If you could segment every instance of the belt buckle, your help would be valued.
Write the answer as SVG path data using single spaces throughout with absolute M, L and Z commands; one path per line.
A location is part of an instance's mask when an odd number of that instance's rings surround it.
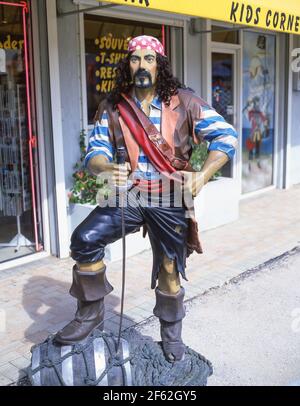
M 186 168 L 187 164 L 187 162 L 179 158 L 175 158 L 172 163 L 172 165 L 175 169 L 182 170 Z

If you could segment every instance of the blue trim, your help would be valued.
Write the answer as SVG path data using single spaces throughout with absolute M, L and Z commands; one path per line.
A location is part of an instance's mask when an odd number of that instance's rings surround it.
M 141 104 L 139 100 L 137 100 L 139 99 L 134 96 L 133 98 L 138 107 L 141 108 Z
M 151 117 L 151 116 L 150 114 L 149 118 L 151 122 L 155 125 L 160 125 L 161 123 L 161 117 Z
M 97 120 L 101 123 L 101 122 L 103 119 L 108 120 L 108 115 L 106 111 L 104 111 L 102 115 L 103 116 L 99 118 L 101 119 Z
M 237 138 L 237 133 L 233 127 L 226 129 L 218 129 L 214 131 L 209 132 L 208 134 L 200 134 L 204 136 L 204 140 L 211 141 L 217 137 L 221 137 L 222 135 L 227 136 L 229 135 L 234 137 Z
M 162 103 L 157 95 L 152 101 L 151 105 L 160 110 L 162 110 Z
M 154 98 L 151 103 L 151 106 L 155 107 L 157 109 L 162 110 L 162 102 L 160 101 L 158 96 L 154 97 Z M 133 98 L 138 107 L 141 108 L 141 102 L 134 96 Z
M 114 153 L 114 149 L 111 143 L 107 142 L 103 140 L 93 140 L 95 141 L 90 141 L 88 147 L 87 153 L 89 153 L 91 149 L 95 148 L 104 147 L 109 149 L 112 154 Z
M 226 122 L 224 118 L 221 116 L 214 116 L 216 117 L 212 117 L 205 119 L 204 119 L 198 122 L 195 127 L 195 131 L 204 130 L 208 127 L 213 124 L 217 124 L 219 122 Z
M 92 135 L 91 133 L 91 137 L 94 136 L 98 135 L 108 137 L 110 136 L 108 127 L 102 126 L 96 126 L 94 129 Z
M 138 162 L 141 163 L 150 163 L 150 162 L 147 156 L 141 155 L 139 155 Z
M 210 110 L 216 112 L 218 114 L 214 108 L 208 105 L 202 105 L 201 107 L 202 111 L 208 111 Z
M 84 163 L 85 168 L 87 168 L 88 163 L 92 157 L 99 155 L 103 155 L 107 157 L 111 163 L 113 160 L 114 159 L 105 152 L 106 151 L 99 150 L 97 151 L 93 151 L 87 154 L 85 158 Z
M 132 173 L 134 180 L 135 178 L 137 179 L 154 180 L 160 179 L 162 177 L 156 172 L 152 172 L 146 171 L 144 172 L 140 170 L 137 170 Z
M 209 147 L 208 150 L 209 151 L 220 151 L 225 153 L 228 155 L 229 159 L 232 159 L 234 157 L 235 153 L 235 148 L 232 146 L 231 145 L 220 142 L 212 142 Z

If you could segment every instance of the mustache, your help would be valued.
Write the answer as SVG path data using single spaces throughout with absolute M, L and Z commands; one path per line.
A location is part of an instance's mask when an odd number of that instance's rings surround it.
M 136 78 L 148 78 L 150 81 L 152 78 L 150 72 L 146 71 L 148 70 L 143 69 L 139 69 L 135 74 L 134 76 L 134 80 Z

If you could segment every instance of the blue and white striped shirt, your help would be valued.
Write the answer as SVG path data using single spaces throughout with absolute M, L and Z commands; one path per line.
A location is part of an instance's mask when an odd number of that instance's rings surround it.
M 209 151 L 216 150 L 226 153 L 230 159 L 234 157 L 237 143 L 237 134 L 234 128 L 220 115 L 212 108 L 208 106 L 202 106 L 202 119 L 195 123 L 195 135 L 202 141 L 208 141 L 210 144 L 208 148 Z M 85 159 L 85 167 L 93 156 L 101 154 L 105 155 L 109 161 L 113 161 L 115 154 L 115 147 L 109 130 L 107 113 L 104 111 L 101 122 L 97 121 L 91 134 L 89 140 L 88 150 Z M 134 174 L 134 177 L 151 180 L 159 178 L 159 174 L 146 156 L 141 148 L 140 149 L 137 168 Z M 150 106 L 150 113 L 149 118 L 159 131 L 161 131 L 161 124 L 162 102 L 155 96 Z M 135 98 L 137 105 L 142 108 L 141 103 Z

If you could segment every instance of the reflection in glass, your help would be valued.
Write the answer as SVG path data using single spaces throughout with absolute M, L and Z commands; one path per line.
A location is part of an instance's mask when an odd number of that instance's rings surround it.
M 35 251 L 35 245 L 32 204 L 31 184 L 28 141 L 29 137 L 28 130 L 26 82 L 24 55 L 24 40 L 22 7 L 0 5 L 0 262 L 29 254 Z
M 211 30 L 212 30 L 211 37 L 212 41 L 217 42 L 227 43 L 234 44 L 239 44 L 239 32 L 237 28 L 235 27 L 231 29 L 226 27 L 212 25 Z
M 222 115 L 227 122 L 234 125 L 234 55 L 223 53 L 212 53 L 212 107 L 221 115 Z M 232 161 L 229 161 L 221 170 L 222 177 L 232 177 Z
M 267 34 L 263 34 L 248 32 L 244 32 L 243 85 L 243 113 L 242 160 L 242 192 L 246 193 L 258 190 L 266 187 L 272 185 L 273 181 L 274 134 L 275 89 L 275 36 Z

